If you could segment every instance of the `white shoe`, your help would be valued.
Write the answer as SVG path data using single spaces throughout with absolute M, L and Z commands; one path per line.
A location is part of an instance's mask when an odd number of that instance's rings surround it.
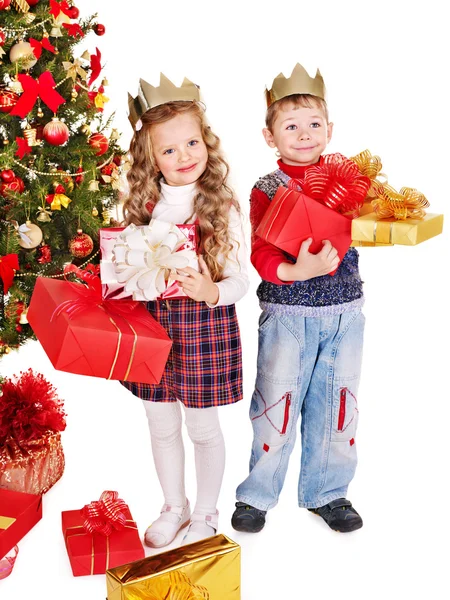
M 182 545 L 193 543 L 212 536 L 215 535 L 218 529 L 218 510 L 213 514 L 205 514 L 194 513 L 192 514 L 188 530 L 182 541 Z
M 144 542 L 148 547 L 159 548 L 167 545 L 172 542 L 180 530 L 188 524 L 190 520 L 190 508 L 189 501 L 186 500 L 187 504 L 184 507 L 165 504 L 162 509 L 160 517 L 147 528 L 144 538 Z

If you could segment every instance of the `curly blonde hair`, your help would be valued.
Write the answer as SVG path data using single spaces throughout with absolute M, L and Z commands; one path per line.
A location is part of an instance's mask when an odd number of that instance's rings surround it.
M 239 206 L 231 189 L 227 184 L 229 167 L 222 154 L 219 138 L 211 131 L 204 114 L 204 107 L 197 102 L 185 101 L 174 101 L 152 108 L 141 116 L 142 128 L 134 133 L 130 146 L 131 167 L 127 174 L 129 193 L 124 203 L 125 224 L 145 225 L 149 223 L 153 208 L 159 200 L 161 188 L 160 184 L 161 174 L 157 167 L 153 154 L 151 134 L 153 126 L 166 122 L 180 114 L 189 113 L 198 119 L 201 129 L 203 140 L 207 148 L 208 158 L 205 170 L 197 181 L 197 194 L 194 199 L 193 211 L 199 221 L 200 254 L 202 252 L 213 281 L 221 281 L 226 260 L 232 248 L 228 230 L 229 218 L 229 210 L 233 205 L 239 213 Z M 149 202 L 152 209 L 146 208 Z

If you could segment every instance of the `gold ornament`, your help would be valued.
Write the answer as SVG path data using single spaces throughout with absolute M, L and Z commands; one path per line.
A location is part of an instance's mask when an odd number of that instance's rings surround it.
M 85 50 L 81 56 L 81 58 L 85 60 L 86 61 L 90 61 L 90 54 L 88 50 Z
M 47 31 L 44 31 L 42 35 L 43 35 L 44 38 L 49 38 L 49 35 Z
M 27 308 L 24 308 L 20 315 L 19 320 L 19 324 L 23 325 L 24 324 L 28 324 L 27 314 L 28 310 Z
M 37 140 L 37 130 L 33 128 L 28 124 L 24 130 L 24 136 L 28 143 L 29 147 L 35 146 L 39 146 L 41 142 Z
M 85 134 L 83 135 L 90 136 L 91 134 L 91 127 L 86 123 L 80 127 L 79 132 Z
M 5 146 L 9 144 L 9 140 L 8 138 L 4 138 L 3 141 L 3 145 L 5 145 Z
M 281 73 L 273 80 L 271 89 L 266 88 L 265 92 L 267 105 L 268 107 L 275 102 L 287 96 L 295 94 L 310 94 L 318 97 L 324 100 L 326 99 L 326 91 L 324 82 L 319 70 L 317 68 L 315 78 L 311 78 L 303 66 L 297 63 L 294 68 L 289 78 L 287 78 Z
M 72 89 L 71 93 L 71 97 L 74 99 L 76 99 L 78 96 L 78 92 L 74 89 Z
M 42 118 L 44 115 L 43 111 L 41 107 L 39 107 L 37 111 L 37 116 L 40 118 Z
M 21 65 L 24 70 L 28 70 L 32 68 L 36 63 L 37 59 L 34 54 L 31 44 L 22 40 L 17 43 L 11 47 L 9 55 L 11 62 L 14 63 L 21 61 Z
M 99 182 L 96 180 L 94 179 L 89 182 L 88 190 L 92 192 L 98 192 L 99 190 Z
M 111 218 L 108 210 L 106 208 L 102 213 L 103 223 L 101 224 L 105 225 L 109 225 L 111 221 Z
M 101 83 L 102 86 L 106 86 L 105 87 L 109 85 L 109 83 L 107 79 L 105 78 L 104 78 Z
M 133 98 L 129 93 L 128 95 L 129 115 L 128 118 L 134 130 L 137 123 L 145 112 L 155 107 L 171 101 L 200 101 L 200 88 L 185 77 L 180 87 L 175 86 L 163 73 L 160 73 L 160 84 L 157 88 L 140 78 L 137 98 Z
M 9 354 L 11 350 L 9 346 L 6 346 L 4 350 L 5 355 L 6 354 Z
M 19 243 L 20 246 L 25 249 L 32 249 L 37 247 L 41 242 L 43 237 L 42 230 L 36 225 L 27 220 L 25 224 L 22 225 L 18 228 L 20 236 Z
M 115 141 L 119 139 L 120 138 L 120 134 L 118 130 L 115 128 L 113 128 L 111 132 L 110 139 L 111 141 Z
M 11 0 L 11 4 L 18 12 L 27 13 L 30 7 L 26 0 Z
M 92 216 L 97 217 L 99 213 L 97 208 L 95 207 L 93 207 L 92 212 Z
M 47 222 L 51 221 L 51 217 L 52 215 L 51 211 L 44 207 L 39 207 L 38 212 L 37 221 L 42 222 Z

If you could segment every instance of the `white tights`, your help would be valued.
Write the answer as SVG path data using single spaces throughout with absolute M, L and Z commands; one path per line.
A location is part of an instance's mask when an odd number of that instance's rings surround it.
M 151 437 L 153 457 L 157 473 L 163 492 L 166 505 L 182 506 L 186 505 L 185 482 L 185 456 L 181 430 L 182 425 L 181 402 L 168 403 L 143 401 L 147 415 Z M 200 409 L 183 407 L 188 434 L 194 445 L 197 485 L 197 496 L 194 512 L 203 515 L 215 513 L 223 476 L 225 463 L 225 450 L 224 441 L 218 417 L 218 407 Z

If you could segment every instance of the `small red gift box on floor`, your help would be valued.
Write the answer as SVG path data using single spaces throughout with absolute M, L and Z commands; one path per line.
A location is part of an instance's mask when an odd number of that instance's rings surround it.
M 322 240 L 329 240 L 336 249 L 341 262 L 351 244 L 351 236 L 352 220 L 327 207 L 315 200 L 296 190 L 280 187 L 277 191 L 255 233 L 268 242 L 283 250 L 294 257 L 298 256 L 302 242 L 311 237 L 313 241 L 309 249 L 310 253 L 317 254 L 323 246 Z
M 105 491 L 101 496 L 99 501 L 95 501 L 80 510 L 66 511 L 62 512 L 62 527 L 68 554 L 74 576 L 103 574 L 109 569 L 130 562 L 144 558 L 145 554 L 136 525 L 127 506 L 123 500 L 119 499 L 117 492 Z
M 41 277 L 37 279 L 28 312 L 28 321 L 55 368 L 60 370 L 78 374 L 154 384 L 160 381 L 172 344 L 163 327 L 155 321 L 141 303 L 130 301 L 103 301 L 101 297 L 101 284 L 98 277 L 89 278 L 88 274 L 72 266 L 72 270 L 89 282 L 89 288 L 81 284 Z
M 38 495 L 16 492 L 0 488 L 0 559 L 4 557 L 30 530 L 42 517 L 42 496 Z
M 102 282 L 102 294 L 105 299 L 131 299 L 139 301 L 163 299 L 187 298 L 178 282 L 171 275 L 187 266 L 198 270 L 198 262 L 196 254 L 197 244 L 197 224 L 173 224 L 153 218 L 149 225 L 139 227 L 131 225 L 126 228 L 109 228 L 100 230 L 100 243 L 101 255 L 100 274 Z

